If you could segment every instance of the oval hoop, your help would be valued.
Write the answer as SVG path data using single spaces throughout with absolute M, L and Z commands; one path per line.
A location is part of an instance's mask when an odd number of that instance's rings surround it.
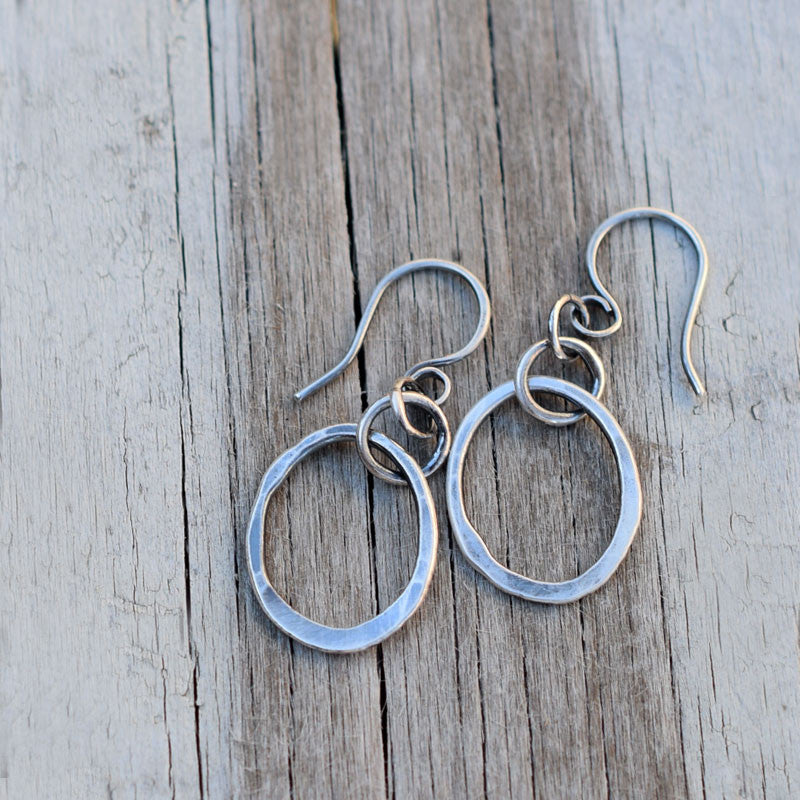
M 535 375 L 528 380 L 529 390 L 556 394 L 583 408 L 595 421 L 610 443 L 617 462 L 621 488 L 620 513 L 616 528 L 607 549 L 591 567 L 576 578 L 559 582 L 547 582 L 530 579 L 503 566 L 492 556 L 483 540 L 467 518 L 463 494 L 463 473 L 467 450 L 478 427 L 499 405 L 515 395 L 514 381 L 508 381 L 490 392 L 470 410 L 457 430 L 447 468 L 446 493 L 449 516 L 460 549 L 469 563 L 501 590 L 528 600 L 552 604 L 561 604 L 578 600 L 602 586 L 613 574 L 628 552 L 641 519 L 642 495 L 637 466 L 630 444 L 615 418 L 601 402 L 579 386 L 557 378 Z
M 435 508 L 428 484 L 416 460 L 396 442 L 377 432 L 370 437 L 370 443 L 378 447 L 397 464 L 415 495 L 419 527 L 419 543 L 417 559 L 410 581 L 398 598 L 382 612 L 363 623 L 347 628 L 330 627 L 313 621 L 296 611 L 276 592 L 267 575 L 264 564 L 264 523 L 266 507 L 293 467 L 307 456 L 324 446 L 335 442 L 356 440 L 356 424 L 335 425 L 320 429 L 306 437 L 275 460 L 264 475 L 249 520 L 247 538 L 249 569 L 252 584 L 263 610 L 276 626 L 287 635 L 307 646 L 329 652 L 341 653 L 359 651 L 381 642 L 401 627 L 419 607 L 429 586 L 435 564 L 438 539 L 438 528 Z

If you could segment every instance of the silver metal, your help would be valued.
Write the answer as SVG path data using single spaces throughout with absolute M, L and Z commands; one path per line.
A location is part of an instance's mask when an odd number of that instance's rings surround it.
M 586 337 L 601 338 L 610 335 L 619 329 L 622 323 L 620 306 L 601 281 L 597 272 L 596 259 L 599 246 L 607 234 L 617 225 L 630 220 L 646 218 L 653 218 L 668 222 L 682 230 L 688 237 L 694 246 L 698 257 L 698 270 L 692 296 L 683 327 L 681 351 L 683 366 L 695 392 L 699 395 L 705 394 L 705 388 L 693 364 L 691 356 L 691 340 L 694 326 L 708 275 L 708 255 L 704 244 L 698 232 L 688 221 L 671 212 L 662 209 L 650 207 L 636 207 L 618 213 L 605 220 L 594 232 L 587 246 L 586 260 L 590 278 L 597 293 L 608 305 L 608 312 L 613 316 L 613 321 L 607 328 L 594 330 L 581 322 L 573 315 L 572 322 L 574 329 Z M 592 297 L 583 297 L 583 301 L 599 299 Z
M 439 406 L 443 405 L 451 395 L 452 385 L 450 378 L 441 370 L 436 367 L 424 367 L 415 370 L 411 375 L 402 376 L 396 380 L 390 393 L 391 405 L 396 416 L 408 434 L 417 438 L 424 439 L 431 438 L 436 432 L 436 427 L 432 418 L 428 431 L 423 431 L 412 424 L 409 418 L 403 393 L 410 390 L 425 394 L 417 381 L 432 377 L 440 380 L 443 384 L 443 388 L 438 397 L 434 398 L 434 402 Z
M 490 392 L 469 411 L 459 427 L 455 436 L 447 469 L 446 488 L 447 505 L 451 523 L 459 547 L 467 560 L 501 590 L 528 600 L 552 604 L 561 604 L 575 601 L 599 588 L 612 576 L 628 552 L 640 522 L 642 506 L 642 495 L 637 466 L 631 447 L 617 421 L 604 405 L 589 393 L 574 384 L 553 377 L 535 376 L 528 379 L 528 391 L 550 392 L 565 398 L 581 407 L 593 418 L 609 441 L 617 461 L 621 491 L 619 520 L 608 547 L 594 565 L 576 578 L 559 582 L 537 581 L 514 572 L 496 561 L 466 515 L 463 493 L 463 473 L 468 447 L 479 425 L 501 404 L 515 395 L 514 381 L 508 381 Z
M 433 378 L 439 380 L 443 385 L 441 392 L 434 400 L 437 405 L 441 406 L 449 399 L 452 389 L 452 383 L 450 378 L 441 370 L 434 366 L 418 367 L 408 373 L 412 380 L 418 382 L 427 378 Z
M 475 296 L 479 307 L 479 317 L 476 329 L 468 343 L 459 350 L 444 356 L 426 360 L 410 368 L 406 374 L 411 375 L 424 367 L 443 366 L 457 362 L 471 353 L 477 348 L 488 330 L 490 318 L 490 303 L 488 295 L 484 287 L 475 275 L 461 265 L 447 261 L 435 259 L 424 259 L 410 262 L 390 271 L 376 286 L 367 304 L 351 345 L 344 357 L 338 364 L 322 376 L 295 394 L 296 400 L 302 400 L 315 392 L 340 375 L 354 359 L 362 345 L 382 295 L 391 284 L 409 274 L 425 270 L 438 270 L 452 273 L 467 281 Z
M 565 294 L 556 301 L 549 316 L 549 338 L 536 343 L 521 357 L 514 379 L 493 390 L 471 409 L 457 430 L 447 470 L 446 493 L 449 516 L 458 543 L 467 560 L 499 588 L 511 594 L 539 602 L 559 604 L 574 601 L 599 588 L 611 577 L 629 550 L 641 519 L 642 495 L 638 471 L 631 447 L 617 421 L 600 400 L 605 384 L 605 371 L 599 355 L 581 340 L 560 336 L 560 314 L 566 305 L 572 306 L 570 317 L 574 330 L 588 338 L 608 337 L 621 327 L 621 308 L 597 276 L 596 258 L 600 243 L 612 228 L 628 219 L 655 218 L 669 222 L 684 231 L 693 243 L 698 255 L 698 272 L 682 335 L 682 357 L 684 368 L 695 391 L 701 395 L 706 391 L 691 361 L 691 338 L 708 272 L 708 259 L 705 247 L 697 231 L 685 220 L 670 212 L 658 208 L 643 207 L 626 210 L 610 217 L 597 228 L 587 246 L 587 268 L 597 294 L 580 297 Z M 552 425 L 570 425 L 588 413 L 599 426 L 611 445 L 618 465 L 621 493 L 619 520 L 607 549 L 591 567 L 576 578 L 559 582 L 536 581 L 511 571 L 493 558 L 484 541 L 467 518 L 463 495 L 463 471 L 467 450 L 476 430 L 489 414 L 514 394 L 528 413 Z M 568 359 L 568 351 L 580 355 L 594 375 L 593 395 L 571 382 L 544 376 L 528 377 L 533 362 L 549 346 L 559 359 Z M 548 411 L 532 398 L 532 391 L 543 391 L 558 395 L 579 406 L 582 411 L 571 413 Z M 612 323 L 603 329 L 590 329 L 589 304 L 597 304 L 612 317 Z
M 391 392 L 371 405 L 357 424 L 339 424 L 318 430 L 278 457 L 265 474 L 251 513 L 248 529 L 248 552 L 251 580 L 262 607 L 279 629 L 307 646 L 331 652 L 352 652 L 377 644 L 399 628 L 419 606 L 429 585 L 435 561 L 438 533 L 436 514 L 426 477 L 444 463 L 448 455 L 452 438 L 450 426 L 440 407 L 450 395 L 451 381 L 437 366 L 456 362 L 476 349 L 489 328 L 490 302 L 484 287 L 473 274 L 458 264 L 437 260 L 420 260 L 408 263 L 388 273 L 378 284 L 368 302 L 348 352 L 339 364 L 296 394 L 296 399 L 301 400 L 318 390 L 343 372 L 359 351 L 383 293 L 394 281 L 413 272 L 434 269 L 454 273 L 468 282 L 476 297 L 479 308 L 478 324 L 469 342 L 456 352 L 417 364 L 395 383 Z M 265 510 L 273 494 L 300 460 L 327 443 L 354 440 L 360 456 L 371 473 L 393 484 L 409 484 L 416 495 L 420 532 L 418 557 L 411 580 L 400 596 L 385 610 L 367 622 L 348 628 L 334 628 L 314 622 L 293 609 L 274 590 L 265 571 L 263 554 Z M 438 433 L 436 449 L 424 468 L 399 444 L 383 434 L 369 431 L 375 417 L 391 405 L 407 433 L 420 438 L 429 438 Z M 420 430 L 410 422 L 407 411 L 407 403 L 425 409 L 433 423 L 430 432 Z M 423 393 L 417 381 L 428 377 L 438 378 L 443 384 L 442 393 L 434 400 Z M 374 445 L 397 464 L 397 469 L 385 467 L 376 460 L 371 451 Z
M 409 419 L 404 394 L 410 391 L 423 394 L 422 388 L 415 380 L 408 376 L 402 376 L 395 381 L 389 395 L 390 401 L 393 412 L 407 433 L 412 436 L 421 439 L 429 439 L 437 432 L 433 420 L 429 418 L 428 430 L 424 431 L 416 427 Z
M 534 399 L 528 387 L 529 373 L 534 361 L 553 344 L 550 339 L 543 339 L 533 345 L 524 353 L 517 366 L 514 381 L 515 391 L 522 408 L 537 419 L 552 426 L 561 427 L 574 424 L 586 416 L 584 411 L 564 412 L 546 409 Z M 592 373 L 594 380 L 591 392 L 595 398 L 600 399 L 604 392 L 606 384 L 606 371 L 598 353 L 587 343 L 582 340 L 570 337 L 559 337 L 562 344 L 575 355 L 580 357 Z
M 560 297 L 554 304 L 549 315 L 548 325 L 550 344 L 556 356 L 560 360 L 571 360 L 574 356 L 570 357 L 563 348 L 561 342 L 562 338 L 559 333 L 560 319 L 561 312 L 566 305 L 572 306 L 572 312 L 573 318 L 576 313 L 580 313 L 584 324 L 588 326 L 590 322 L 590 317 L 588 309 L 582 299 L 574 295 L 566 294 Z
M 587 309 L 587 311 L 590 304 L 595 304 L 600 306 L 606 314 L 612 314 L 613 310 L 610 304 L 605 298 L 598 295 L 584 295 L 579 298 Z M 577 310 L 574 306 L 571 311 L 571 320 L 573 327 L 577 329 L 576 325 L 581 324 L 582 321 L 577 320 Z M 585 323 L 587 330 L 590 322 Z M 599 338 L 595 336 L 594 338 Z
M 398 466 L 416 498 L 419 527 L 419 543 L 417 559 L 410 581 L 398 598 L 386 609 L 366 622 L 348 628 L 336 628 L 316 623 L 295 610 L 278 595 L 267 576 L 264 563 L 264 529 L 265 511 L 275 492 L 298 462 L 321 447 L 337 442 L 356 440 L 356 424 L 338 424 L 316 431 L 282 454 L 269 468 L 263 478 L 250 517 L 248 528 L 248 554 L 250 577 L 261 606 L 276 626 L 286 634 L 307 646 L 329 652 L 341 653 L 359 651 L 381 642 L 401 627 L 418 608 L 428 589 L 435 565 L 438 540 L 437 518 L 434 503 L 427 481 L 415 459 L 397 443 L 380 433 L 370 435 L 370 443 L 385 452 Z
M 374 475 L 392 484 L 401 485 L 405 483 L 404 474 L 379 463 L 372 454 L 369 446 L 372 441 L 370 432 L 372 424 L 377 416 L 391 406 L 391 395 L 385 395 L 373 403 L 364 413 L 357 426 L 356 444 L 358 452 L 368 470 Z M 438 434 L 436 449 L 422 470 L 423 475 L 427 477 L 437 470 L 444 462 L 448 456 L 452 440 L 452 435 L 448 420 L 437 403 L 422 393 L 407 391 L 403 391 L 404 402 L 421 408 L 428 413 L 435 423 Z

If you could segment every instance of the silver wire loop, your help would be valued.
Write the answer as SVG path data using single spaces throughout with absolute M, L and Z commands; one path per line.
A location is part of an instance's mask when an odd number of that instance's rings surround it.
M 449 399 L 452 389 L 452 383 L 450 378 L 441 370 L 434 366 L 425 366 L 421 367 L 416 367 L 407 373 L 414 381 L 418 382 L 428 378 L 432 378 L 439 381 L 443 384 L 442 390 L 438 396 L 433 398 L 437 405 L 441 406 Z
M 466 414 L 456 433 L 446 474 L 446 500 L 453 533 L 464 556 L 470 564 L 503 591 L 531 601 L 553 604 L 563 604 L 577 600 L 596 590 L 609 580 L 629 551 L 639 525 L 642 509 L 642 493 L 636 461 L 631 447 L 617 420 L 600 401 L 575 384 L 551 377 L 533 376 L 528 381 L 527 389 L 556 394 L 583 408 L 597 424 L 609 443 L 616 459 L 620 490 L 620 510 L 617 524 L 607 548 L 593 565 L 577 577 L 559 582 L 545 582 L 526 577 L 500 564 L 491 554 L 485 542 L 467 516 L 463 487 L 463 476 L 468 448 L 479 426 L 497 408 L 516 393 L 512 380 L 502 384 L 487 394 Z
M 614 310 L 610 304 L 605 298 L 598 295 L 584 295 L 580 298 L 587 310 L 592 303 L 601 307 L 605 313 L 613 316 Z M 579 325 L 584 325 L 583 330 L 593 330 L 589 327 L 591 322 L 591 312 L 589 312 L 589 321 L 582 320 L 578 320 L 577 316 L 578 308 L 572 307 L 570 315 L 570 320 L 574 328 L 577 330 Z M 603 338 L 597 336 L 593 333 L 592 338 Z
M 433 421 L 430 417 L 428 431 L 423 431 L 415 426 L 410 420 L 408 414 L 404 394 L 410 391 L 420 394 L 424 394 L 420 385 L 412 378 L 408 376 L 400 376 L 395 382 L 389 394 L 392 409 L 405 431 L 410 435 L 416 438 L 423 439 L 431 438 L 437 431 Z
M 560 319 L 561 312 L 565 306 L 571 306 L 573 318 L 576 313 L 580 313 L 584 325 L 588 326 L 590 322 L 590 315 L 587 307 L 581 298 L 575 295 L 564 294 L 554 303 L 549 316 L 548 325 L 550 344 L 557 358 L 563 361 L 575 358 L 567 355 L 561 344 L 561 338 L 559 333 Z
M 433 399 L 438 406 L 442 406 L 450 396 L 452 385 L 448 376 L 436 367 L 424 367 L 414 371 L 411 375 L 407 375 L 397 379 L 390 393 L 391 405 L 396 416 L 407 433 L 412 436 L 422 439 L 431 438 L 436 432 L 436 427 L 432 418 L 427 432 L 421 430 L 412 424 L 407 413 L 405 400 L 403 395 L 404 391 L 413 391 L 424 394 L 419 382 L 421 379 L 433 377 L 443 382 L 443 389 L 439 396 Z
M 376 417 L 392 405 L 390 395 L 384 395 L 367 408 L 357 426 L 356 437 L 357 450 L 368 470 L 375 476 L 395 485 L 404 485 L 406 481 L 404 476 L 397 470 L 383 466 L 375 458 L 369 449 L 371 427 Z M 452 440 L 452 434 L 448 420 L 436 402 L 422 393 L 405 391 L 403 398 L 404 402 L 421 408 L 429 414 L 435 422 L 438 433 L 436 449 L 421 471 L 426 478 L 436 471 L 444 462 L 449 454 Z
M 358 651 L 379 643 L 398 630 L 418 609 L 429 587 L 436 561 L 438 538 L 437 514 L 429 486 L 416 460 L 395 441 L 376 431 L 370 437 L 370 443 L 380 449 L 398 465 L 416 499 L 419 533 L 417 559 L 410 580 L 399 596 L 384 610 L 365 622 L 346 628 L 332 627 L 315 622 L 292 608 L 275 590 L 266 572 L 265 557 L 266 510 L 275 493 L 298 463 L 312 453 L 329 444 L 356 440 L 356 424 L 339 424 L 317 430 L 283 453 L 271 464 L 263 478 L 249 520 L 247 535 L 247 551 L 250 578 L 261 607 L 276 626 L 287 635 L 309 647 L 332 653 L 342 653 Z
M 376 286 L 366 306 L 352 342 L 346 354 L 338 364 L 319 378 L 295 394 L 296 400 L 303 400 L 340 375 L 355 358 L 364 341 L 367 330 L 373 318 L 380 300 L 386 290 L 392 283 L 409 274 L 425 270 L 438 270 L 452 273 L 460 277 L 468 283 L 476 298 L 479 308 L 479 316 L 476 328 L 470 340 L 464 347 L 450 354 L 421 362 L 410 369 L 409 374 L 424 367 L 441 366 L 455 363 L 473 352 L 478 346 L 488 330 L 490 318 L 490 300 L 484 287 L 475 275 L 461 265 L 447 261 L 435 259 L 424 259 L 410 262 L 390 271 Z
M 573 317 L 572 322 L 574 329 L 585 337 L 600 338 L 610 335 L 619 329 L 622 323 L 621 312 L 619 305 L 600 279 L 597 272 L 596 259 L 599 246 L 605 237 L 613 228 L 622 223 L 633 219 L 652 218 L 662 220 L 670 223 L 684 232 L 692 242 L 698 257 L 698 270 L 692 296 L 686 316 L 682 334 L 681 356 L 685 372 L 695 392 L 699 395 L 705 394 L 705 388 L 693 364 L 691 356 L 691 341 L 693 329 L 708 276 L 708 258 L 705 246 L 698 232 L 688 221 L 671 212 L 662 209 L 650 207 L 636 207 L 618 213 L 608 218 L 596 229 L 587 245 L 586 256 L 587 267 L 591 281 L 598 295 L 606 301 L 609 307 L 608 311 L 613 317 L 612 323 L 604 329 L 593 330 Z
M 523 355 L 517 367 L 514 380 L 515 393 L 522 408 L 537 419 L 551 426 L 562 427 L 572 425 L 585 417 L 585 411 L 565 412 L 546 409 L 533 398 L 529 386 L 529 372 L 535 360 L 553 343 L 548 339 L 543 339 L 530 347 Z M 591 394 L 598 400 L 602 397 L 606 384 L 606 371 L 598 353 L 587 343 L 579 339 L 570 337 L 561 337 L 561 341 L 568 349 L 581 358 L 591 372 L 594 378 Z

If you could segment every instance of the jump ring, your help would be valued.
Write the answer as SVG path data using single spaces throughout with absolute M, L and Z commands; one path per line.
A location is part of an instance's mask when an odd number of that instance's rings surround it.
M 411 372 L 409 376 L 413 381 L 418 382 L 426 378 L 433 378 L 440 381 L 444 386 L 438 397 L 434 398 L 434 402 L 441 407 L 449 398 L 452 388 L 450 377 L 440 369 L 434 366 L 424 366 Z
M 369 444 L 370 429 L 376 417 L 391 405 L 391 395 L 385 395 L 368 407 L 358 424 L 356 434 L 356 443 L 358 452 L 367 469 L 375 476 L 395 485 L 402 485 L 406 482 L 401 473 L 396 470 L 384 466 L 377 461 L 370 451 Z M 448 420 L 435 401 L 420 392 L 403 391 L 403 401 L 424 409 L 434 419 L 438 433 L 437 446 L 430 459 L 422 469 L 423 474 L 427 477 L 437 470 L 445 461 L 450 451 L 452 436 Z
M 585 295 L 580 298 L 586 308 L 590 302 L 600 306 L 605 312 L 613 317 L 612 323 L 605 328 L 599 329 L 593 329 L 589 327 L 589 322 L 587 319 L 579 320 L 576 315 L 574 309 L 570 317 L 572 325 L 576 332 L 588 338 L 604 338 L 616 332 L 621 326 L 621 316 L 619 308 L 616 303 L 600 295 Z
M 582 299 L 576 295 L 564 294 L 554 304 L 551 310 L 548 322 L 550 344 L 555 354 L 559 360 L 569 360 L 570 358 L 562 347 L 559 331 L 560 319 L 561 312 L 566 305 L 571 305 L 573 317 L 576 311 L 579 311 L 585 325 L 588 326 L 590 321 L 588 309 Z
M 528 386 L 529 373 L 533 363 L 551 344 L 548 338 L 536 343 L 527 350 L 521 358 L 516 371 L 514 382 L 517 397 L 523 409 L 539 420 L 553 426 L 560 427 L 571 425 L 579 421 L 585 416 L 585 412 L 564 412 L 548 410 L 535 401 Z M 598 399 L 602 397 L 606 383 L 606 372 L 599 355 L 587 342 L 571 337 L 561 337 L 561 341 L 567 348 L 580 357 L 592 373 L 594 380 L 591 394 Z
M 430 439 L 436 432 L 436 427 L 432 419 L 429 420 L 430 424 L 427 432 L 418 428 L 411 422 L 407 412 L 405 396 L 409 391 L 423 395 L 422 389 L 415 378 L 408 376 L 402 376 L 395 381 L 389 395 L 393 411 L 404 429 L 409 435 L 421 439 Z
M 390 394 L 393 411 L 408 434 L 417 438 L 424 439 L 431 438 L 436 432 L 436 426 L 432 418 L 428 431 L 423 431 L 415 426 L 409 419 L 403 394 L 409 390 L 425 395 L 418 381 L 428 378 L 435 378 L 443 383 L 443 388 L 439 396 L 433 399 L 437 406 L 442 406 L 450 396 L 452 385 L 449 377 L 441 370 L 433 366 L 424 366 L 398 379 L 394 384 Z

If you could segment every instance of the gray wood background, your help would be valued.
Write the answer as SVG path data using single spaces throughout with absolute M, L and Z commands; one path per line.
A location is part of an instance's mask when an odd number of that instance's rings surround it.
M 800 796 L 800 457 L 799 207 L 800 19 L 794 2 L 428 0 L 395 2 L 113 0 L 108 2 L 1 0 L 0 24 L 0 796 L 11 798 L 444 797 L 787 798 Z M 599 345 L 612 375 L 606 400 L 635 445 L 645 492 L 643 525 L 627 560 L 607 588 L 575 605 L 552 609 L 507 598 L 468 568 L 447 527 L 441 473 L 431 480 L 443 523 L 438 563 L 430 593 L 417 616 L 381 648 L 337 658 L 296 647 L 264 620 L 247 583 L 243 533 L 249 508 L 265 466 L 285 447 L 323 424 L 354 420 L 409 364 L 465 341 L 474 320 L 473 301 L 461 283 L 431 274 L 403 282 L 383 303 L 358 367 L 299 407 L 290 394 L 337 361 L 379 276 L 412 257 L 456 258 L 486 280 L 495 314 L 486 346 L 450 371 L 456 388 L 447 412 L 455 423 L 488 388 L 508 379 L 521 352 L 543 333 L 550 304 L 561 292 L 589 290 L 582 251 L 594 227 L 608 214 L 635 204 L 667 206 L 692 221 L 707 241 L 712 271 L 696 334 L 695 355 L 710 395 L 695 400 L 679 365 L 679 335 L 697 264 L 689 243 L 664 224 L 632 223 L 610 236 L 602 266 L 626 313 L 623 332 Z M 474 443 L 467 479 L 470 510 L 497 556 L 515 569 L 549 580 L 578 574 L 603 551 L 615 519 L 617 498 L 610 455 L 592 425 L 557 432 L 507 405 Z M 409 492 L 368 480 L 352 447 L 327 450 L 300 467 L 271 511 L 270 570 L 278 587 L 300 610 L 332 625 L 362 621 L 390 602 L 409 577 L 417 543 Z

